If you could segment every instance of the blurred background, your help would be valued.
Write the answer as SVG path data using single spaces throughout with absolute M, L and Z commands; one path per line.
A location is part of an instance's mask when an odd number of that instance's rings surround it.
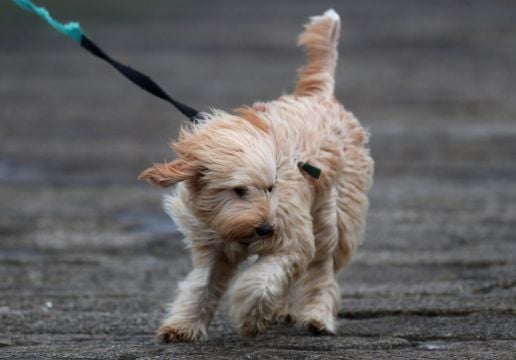
M 152 352 L 186 356 L 239 354 L 253 350 L 255 355 L 344 351 L 367 357 L 372 348 L 387 355 L 406 353 L 413 357 L 428 351 L 502 355 L 514 350 L 516 335 L 516 166 L 516 44 L 516 3 L 512 1 L 157 1 L 39 1 L 35 3 L 46 6 L 59 21 L 78 20 L 87 34 L 114 58 L 151 76 L 169 93 L 198 110 L 229 109 L 258 100 L 272 100 L 293 88 L 296 69 L 306 61 L 295 40 L 307 18 L 333 7 L 343 18 L 336 95 L 371 131 L 371 149 L 377 165 L 366 238 L 352 266 L 341 277 L 343 309 L 339 315 L 339 336 L 314 339 L 299 331 L 276 327 L 265 337 L 249 343 L 242 342 L 222 314 L 211 327 L 213 341 L 201 347 L 186 345 L 164 348 L 154 344 L 152 334 L 177 281 L 187 273 L 191 264 L 175 227 L 161 210 L 161 191 L 136 180 L 138 173 L 152 163 L 173 157 L 166 143 L 175 137 L 183 118 L 173 107 L 134 86 L 110 67 L 8 0 L 0 3 L 0 348 L 0 356 L 18 357 L 51 352 L 64 356 L 138 356 Z

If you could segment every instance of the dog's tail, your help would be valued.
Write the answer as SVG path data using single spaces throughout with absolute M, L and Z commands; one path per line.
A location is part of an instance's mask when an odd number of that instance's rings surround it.
M 334 89 L 334 76 L 338 55 L 337 49 L 340 32 L 340 16 L 332 9 L 326 11 L 323 15 L 312 17 L 310 22 L 305 26 L 305 30 L 299 37 L 298 44 L 304 47 L 308 59 L 308 63 L 298 71 L 298 81 L 295 88 L 294 94 L 301 96 L 321 95 L 326 96 L 332 96 Z

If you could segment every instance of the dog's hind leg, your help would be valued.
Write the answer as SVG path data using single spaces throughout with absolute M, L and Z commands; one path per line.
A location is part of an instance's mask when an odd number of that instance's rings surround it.
M 365 228 L 366 217 L 369 201 L 368 203 L 367 192 L 370 188 L 372 184 L 372 178 L 374 170 L 374 163 L 370 156 L 368 150 L 360 146 L 348 145 L 344 151 L 345 165 L 335 184 L 338 193 L 337 200 L 337 221 L 339 241 L 333 255 L 335 271 L 338 271 L 347 265 L 362 239 Z M 362 138 L 361 134 L 358 138 Z
M 335 320 L 339 308 L 340 296 L 340 291 L 333 268 L 333 262 L 331 258 L 312 262 L 306 272 L 300 280 L 296 287 L 293 306 L 293 318 L 296 323 L 316 334 L 323 333 L 335 333 L 336 329 Z
M 336 191 L 334 190 L 324 197 L 317 200 L 312 211 L 316 251 L 315 257 L 304 274 L 296 284 L 293 293 L 292 301 L 293 317 L 296 322 L 314 333 L 335 333 L 335 319 L 339 308 L 340 298 L 340 290 L 336 280 L 332 255 L 337 245 L 338 235 L 336 212 Z
M 312 17 L 310 22 L 305 26 L 305 30 L 299 37 L 298 44 L 304 47 L 308 59 L 308 63 L 298 71 L 298 81 L 294 91 L 294 95 L 305 96 L 319 95 L 328 96 L 333 95 L 334 89 L 334 76 L 338 55 L 337 49 L 340 30 L 340 20 L 339 16 L 334 10 L 330 9 L 320 16 Z

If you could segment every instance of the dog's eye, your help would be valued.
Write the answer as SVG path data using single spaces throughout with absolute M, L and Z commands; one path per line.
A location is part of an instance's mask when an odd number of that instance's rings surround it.
M 269 192 L 269 193 L 273 191 L 274 189 L 274 185 L 272 185 L 267 188 L 267 192 Z
M 247 195 L 248 194 L 248 190 L 247 187 L 237 187 L 233 189 L 236 194 L 240 197 L 243 197 Z

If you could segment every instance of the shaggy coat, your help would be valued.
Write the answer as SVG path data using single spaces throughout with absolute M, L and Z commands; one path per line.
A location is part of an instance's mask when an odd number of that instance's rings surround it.
M 199 124 L 184 127 L 177 142 L 171 144 L 177 154 L 176 160 L 162 164 L 156 164 L 142 173 L 140 177 L 164 187 L 176 184 L 173 193 L 165 197 L 165 209 L 179 227 L 192 251 L 193 270 L 179 286 L 178 294 L 157 333 L 163 341 L 193 341 L 207 338 L 208 328 L 220 298 L 226 291 L 234 277 L 230 293 L 230 312 L 235 325 L 243 335 L 253 336 L 264 332 L 273 321 L 289 319 L 314 332 L 334 333 L 336 329 L 335 319 L 339 308 L 340 292 L 335 274 L 348 263 L 362 237 L 368 203 L 366 194 L 372 182 L 373 162 L 367 149 L 368 135 L 354 116 L 334 98 L 334 74 L 338 56 L 337 47 L 341 20 L 335 11 L 329 10 L 321 16 L 313 17 L 298 40 L 307 52 L 308 62 L 300 71 L 294 93 L 273 101 L 236 109 L 233 114 L 217 110 L 205 115 Z M 320 178 L 315 179 L 298 167 L 299 162 L 308 162 L 322 170 Z M 248 267 L 238 271 L 239 265 L 252 254 L 258 257 Z

